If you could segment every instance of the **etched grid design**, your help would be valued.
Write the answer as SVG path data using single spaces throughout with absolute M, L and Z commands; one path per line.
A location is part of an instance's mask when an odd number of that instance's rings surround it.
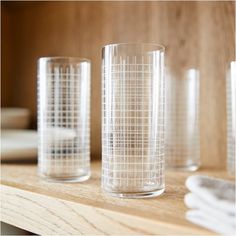
M 151 191 L 162 188 L 164 184 L 164 178 L 163 174 L 164 168 L 164 84 L 163 75 L 160 70 L 159 65 L 154 65 L 150 63 L 144 63 L 142 58 L 141 63 L 137 63 L 136 57 L 127 57 L 125 58 L 116 58 L 110 66 L 103 66 L 103 89 L 102 104 L 103 110 L 102 147 L 102 182 L 103 188 L 113 192 L 136 192 Z
M 190 167 L 194 165 L 199 165 L 200 161 L 200 149 L 199 126 L 199 90 L 198 77 L 194 76 L 190 78 L 185 77 L 180 79 L 174 78 L 168 73 L 167 80 L 166 105 L 166 166 L 174 168 L 177 167 L 182 168 L 186 168 Z
M 236 78 L 234 78 L 229 74 L 227 77 L 226 81 L 227 97 L 227 168 L 229 173 L 233 175 L 235 174 L 235 169 L 236 149 L 236 130 L 234 130 L 236 127 L 236 119 L 233 118 L 233 111 L 235 111 L 236 112 L 236 104 L 235 106 L 236 100 L 235 102 L 236 94 Z M 236 118 L 236 113 L 235 115 Z
M 38 123 L 39 141 L 38 158 L 39 170 L 42 175 L 54 178 L 75 178 L 88 175 L 90 168 L 90 84 L 90 80 L 89 76 L 84 76 L 81 72 L 80 66 L 71 66 L 55 66 L 47 73 L 39 76 L 38 81 Z

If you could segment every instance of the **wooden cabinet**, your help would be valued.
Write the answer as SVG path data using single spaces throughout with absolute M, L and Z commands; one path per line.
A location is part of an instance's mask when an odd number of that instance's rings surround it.
M 226 177 L 224 170 L 226 162 L 226 96 L 225 79 L 227 67 L 230 61 L 235 59 L 235 2 L 231 1 L 219 2 L 167 2 L 144 2 L 2 2 L 2 40 L 1 45 L 2 106 L 21 107 L 28 107 L 32 113 L 32 127 L 36 128 L 36 84 L 37 58 L 44 56 L 73 56 L 89 58 L 92 62 L 91 143 L 92 159 L 97 159 L 101 157 L 101 50 L 103 45 L 117 42 L 146 42 L 162 44 L 166 47 L 166 65 L 177 70 L 194 67 L 200 69 L 200 90 L 201 156 L 203 167 L 203 172 L 215 176 Z M 167 173 L 167 189 L 165 194 L 158 198 L 147 200 L 137 200 L 115 199 L 101 193 L 99 176 L 100 171 L 99 162 L 92 165 L 94 171 L 91 179 L 87 182 L 80 184 L 53 184 L 41 182 L 36 175 L 36 165 L 19 165 L 9 164 L 3 165 L 2 182 L 2 199 L 3 203 L 2 220 L 6 222 L 39 234 L 115 234 L 185 234 L 205 235 L 209 232 L 193 225 L 184 220 L 185 207 L 183 201 L 183 197 L 186 191 L 184 181 L 188 175 L 187 173 Z M 211 169 L 221 169 L 216 171 Z

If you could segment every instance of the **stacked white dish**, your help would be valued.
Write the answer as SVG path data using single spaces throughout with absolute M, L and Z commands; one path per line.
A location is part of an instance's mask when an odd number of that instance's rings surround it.
M 2 128 L 1 135 L 1 160 L 16 160 L 35 159 L 37 156 L 37 146 L 38 144 L 37 131 L 33 130 L 28 130 L 30 122 L 30 110 L 23 108 L 1 108 L 1 130 Z
M 38 135 L 36 130 L 32 130 L 28 129 L 30 122 L 30 113 L 28 109 L 20 108 L 1 108 L 1 144 L 1 160 L 34 160 L 37 158 L 38 146 Z M 65 128 L 61 127 L 51 127 L 46 130 L 45 138 L 47 143 L 61 143 L 61 147 L 65 141 L 72 140 L 76 137 L 76 133 L 74 129 Z
M 1 108 L 1 128 L 4 129 L 26 129 L 29 127 L 30 119 L 30 112 L 28 109 L 24 108 Z

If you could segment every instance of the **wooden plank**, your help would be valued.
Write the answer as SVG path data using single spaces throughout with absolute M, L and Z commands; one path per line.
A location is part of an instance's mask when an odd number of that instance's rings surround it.
M 201 232 L 201 231 L 191 229 L 158 221 L 149 220 L 136 216 L 132 216 L 128 214 L 124 214 L 95 207 L 72 202 L 46 196 L 6 186 L 2 186 L 2 221 L 41 235 L 50 235 L 54 234 L 61 235 L 93 235 L 136 234 L 146 235 L 155 234 L 160 235 L 172 233 L 174 232 L 182 235 L 186 233 L 191 234 L 195 234 Z
M 58 183 L 46 182 L 40 179 L 36 173 L 36 166 L 33 164 L 2 164 L 1 196 L 2 204 L 1 220 L 5 222 L 41 235 L 56 234 L 61 235 L 65 234 L 78 235 L 99 234 L 103 235 L 122 234 L 154 234 L 158 235 L 169 234 L 181 235 L 188 234 L 206 235 L 213 234 L 208 231 L 192 224 L 186 221 L 184 216 L 186 209 L 183 202 L 183 196 L 187 191 L 184 185 L 185 180 L 190 173 L 171 172 L 167 172 L 166 179 L 166 192 L 161 196 L 150 199 L 125 199 L 115 198 L 103 193 L 100 187 L 100 163 L 96 162 L 92 164 L 92 175 L 91 179 L 83 183 Z M 222 171 L 209 171 L 205 170 L 197 173 L 203 173 L 218 177 L 228 178 L 227 174 Z

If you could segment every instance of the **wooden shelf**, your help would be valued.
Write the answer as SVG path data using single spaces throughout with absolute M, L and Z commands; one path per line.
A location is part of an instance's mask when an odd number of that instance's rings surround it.
M 92 162 L 92 174 L 91 179 L 83 183 L 53 183 L 42 181 L 37 175 L 37 168 L 35 164 L 2 164 L 1 193 L 2 206 L 1 221 L 19 227 L 37 234 L 44 235 L 107 235 L 117 234 L 124 235 L 138 234 L 141 235 L 148 235 L 152 234 L 159 235 L 192 235 L 213 235 L 215 234 L 194 225 L 185 220 L 185 216 L 186 208 L 183 202 L 184 195 L 187 191 L 184 185 L 185 180 L 192 173 L 166 172 L 166 190 L 163 195 L 155 198 L 135 200 L 131 199 L 123 199 L 111 197 L 103 193 L 100 187 L 100 171 L 101 167 L 99 162 Z M 228 178 L 226 172 L 219 170 L 203 170 L 197 172 L 217 177 Z

